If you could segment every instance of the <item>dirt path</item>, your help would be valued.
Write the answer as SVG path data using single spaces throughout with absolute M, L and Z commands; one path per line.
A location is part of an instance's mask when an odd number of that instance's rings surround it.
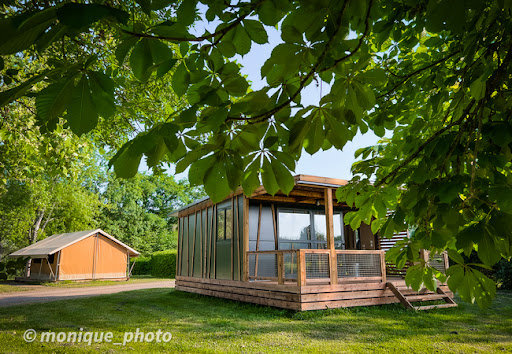
M 175 280 L 163 280 L 161 281 L 144 282 L 129 284 L 122 284 L 73 288 L 46 288 L 42 289 L 39 285 L 37 289 L 5 294 L 0 294 L 0 307 L 37 303 L 88 297 L 107 294 L 111 294 L 126 291 L 157 288 L 174 288 L 175 284 Z

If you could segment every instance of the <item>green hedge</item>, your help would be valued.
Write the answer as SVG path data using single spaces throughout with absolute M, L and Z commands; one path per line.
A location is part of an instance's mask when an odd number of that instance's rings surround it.
M 151 255 L 146 257 L 140 257 L 135 260 L 135 264 L 132 273 L 134 275 L 149 275 L 157 277 L 171 278 L 175 278 L 176 274 L 176 264 L 177 250 L 167 250 L 165 251 L 161 251 L 155 252 Z

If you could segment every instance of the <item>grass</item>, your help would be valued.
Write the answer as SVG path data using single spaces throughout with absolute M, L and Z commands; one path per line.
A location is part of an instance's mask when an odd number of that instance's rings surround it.
M 0 308 L 0 343 L 12 353 L 41 352 L 69 353 L 94 351 L 103 352 L 238 352 L 338 352 L 400 352 L 423 353 L 441 352 L 446 353 L 512 352 L 512 292 L 499 292 L 491 308 L 482 311 L 474 305 L 462 304 L 457 308 L 441 309 L 424 312 L 407 311 L 398 305 L 329 310 L 301 313 L 223 300 L 166 289 L 154 289 L 127 292 L 90 298 L 5 308 Z M 162 330 L 171 332 L 174 338 L 168 343 L 129 343 L 125 346 L 119 346 L 109 343 L 75 344 L 71 343 L 26 343 L 22 338 L 23 333 L 30 327 L 38 332 L 51 330 L 56 332 L 80 331 L 112 331 L 114 342 L 121 342 L 125 331 L 134 331 L 138 328 L 143 332 Z
M 18 283 L 14 283 L 13 281 L 5 282 L 0 282 L 0 293 L 6 293 L 24 291 L 36 289 L 43 289 L 43 287 L 54 288 L 78 288 L 96 286 L 140 283 L 163 280 L 171 280 L 167 278 L 159 278 L 142 275 L 131 276 L 129 281 L 114 281 L 104 280 L 82 281 L 68 281 L 70 280 L 55 282 L 40 282 Z

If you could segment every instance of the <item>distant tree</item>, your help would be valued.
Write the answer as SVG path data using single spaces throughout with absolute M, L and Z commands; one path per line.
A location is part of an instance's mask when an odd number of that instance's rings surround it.
M 173 177 L 165 175 L 155 175 L 139 174 L 131 179 L 119 179 L 111 175 L 105 188 L 101 195 L 103 206 L 99 222 L 101 228 L 138 250 L 146 254 L 156 251 L 177 248 L 177 228 L 176 219 L 170 216 L 171 212 L 188 203 L 203 196 L 203 192 L 199 189 L 190 187 L 186 181 L 176 181 Z
M 53 183 L 39 181 L 30 184 L 18 182 L 9 183 L 7 191 L 0 195 L 0 245 L 0 257 L 20 248 L 36 242 L 50 235 L 57 233 L 69 232 L 97 228 L 96 220 L 99 214 L 100 206 L 98 196 L 77 183 L 64 182 Z

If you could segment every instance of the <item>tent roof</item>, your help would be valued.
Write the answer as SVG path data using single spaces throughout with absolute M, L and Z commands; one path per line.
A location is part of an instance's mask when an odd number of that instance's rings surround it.
M 11 257 L 23 257 L 27 256 L 32 257 L 45 257 L 53 254 L 71 245 L 97 233 L 99 233 L 117 243 L 127 249 L 131 257 L 135 257 L 139 255 L 139 253 L 130 247 L 100 229 L 93 230 L 89 230 L 69 233 L 56 234 L 35 243 L 10 254 Z

